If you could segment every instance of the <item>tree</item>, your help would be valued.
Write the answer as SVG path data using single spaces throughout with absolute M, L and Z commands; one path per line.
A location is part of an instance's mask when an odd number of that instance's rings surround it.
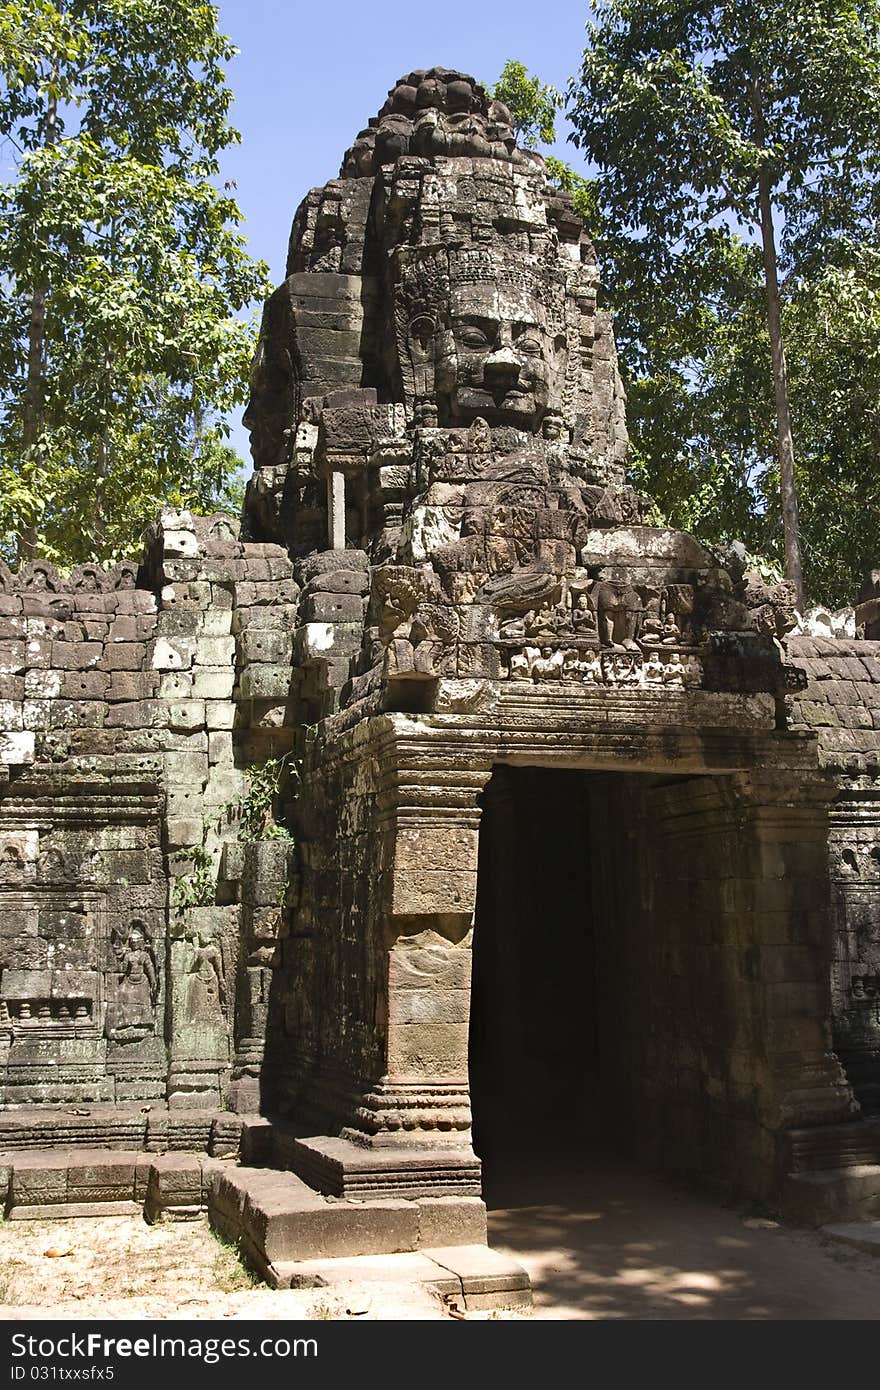
M 605 0 L 591 25 L 579 77 L 571 83 L 568 108 L 576 143 L 598 167 L 598 195 L 607 230 L 606 271 L 617 295 L 648 293 L 645 325 L 631 329 L 649 349 L 663 309 L 696 314 L 708 295 L 713 330 L 702 337 L 710 358 L 725 341 L 741 365 L 754 358 L 738 331 L 754 313 L 754 287 L 762 293 L 764 337 L 768 347 L 787 572 L 803 605 L 804 594 L 795 473 L 791 396 L 785 347 L 786 305 L 796 306 L 798 292 L 830 263 L 852 268 L 862 239 L 876 240 L 880 138 L 880 4 L 835 0 L 733 0 L 709 5 L 680 0 Z M 712 294 L 738 274 L 748 315 L 734 323 Z M 789 320 L 796 324 L 803 311 L 793 306 Z M 752 453 L 761 454 L 760 430 Z
M 493 97 L 505 104 L 510 112 L 514 131 L 521 146 L 535 150 L 540 144 L 553 145 L 556 140 L 556 115 L 565 102 L 562 94 L 550 84 L 543 84 L 537 76 L 529 74 L 524 64 L 516 60 L 508 60 L 498 80 L 490 90 Z M 572 195 L 574 206 L 586 225 L 595 233 L 600 220 L 593 182 L 577 172 L 566 162 L 547 152 L 544 157 L 551 183 Z
M 7 556 L 27 557 L 38 551 L 62 563 L 115 556 L 132 548 L 146 522 L 168 495 L 202 508 L 222 502 L 241 462 L 229 447 L 222 416 L 243 399 L 255 327 L 237 316 L 268 291 L 267 268 L 246 256 L 239 209 L 228 188 L 218 188 L 219 154 L 240 138 L 227 119 L 232 99 L 222 67 L 236 51 L 218 31 L 214 5 L 161 0 L 8 0 L 0 13 L 0 129 L 7 131 L 15 175 L 0 189 L 0 389 L 0 527 Z

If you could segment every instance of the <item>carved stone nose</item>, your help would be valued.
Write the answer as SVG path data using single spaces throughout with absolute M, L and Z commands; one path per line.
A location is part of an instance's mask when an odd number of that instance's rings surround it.
M 517 356 L 509 346 L 504 346 L 496 350 L 486 358 L 484 365 L 484 379 L 490 386 L 512 386 L 517 382 L 521 368 L 521 364 Z

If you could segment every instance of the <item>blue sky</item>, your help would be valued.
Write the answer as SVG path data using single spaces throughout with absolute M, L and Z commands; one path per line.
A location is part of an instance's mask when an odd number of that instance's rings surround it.
M 577 0 L 443 0 L 435 5 L 379 6 L 359 0 L 325 0 L 324 4 L 280 3 L 276 0 L 219 0 L 220 26 L 241 51 L 226 73 L 236 100 L 232 118 L 242 135 L 242 144 L 224 155 L 223 176 L 235 181 L 252 254 L 269 262 L 274 283 L 282 278 L 290 226 L 295 209 L 308 189 L 336 176 L 344 149 L 382 104 L 389 86 L 411 69 L 438 64 L 458 68 L 487 83 L 495 81 L 508 58 L 518 58 L 545 81 L 562 88 L 578 66 L 589 7 Z M 246 460 L 249 456 L 247 432 L 234 420 L 232 441 Z M 578 155 L 570 145 L 559 152 L 577 167 Z

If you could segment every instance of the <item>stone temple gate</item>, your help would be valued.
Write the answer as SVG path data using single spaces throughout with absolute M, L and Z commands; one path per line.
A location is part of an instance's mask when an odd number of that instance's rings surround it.
M 480 1159 L 548 1132 L 569 1145 L 609 1132 L 643 1162 L 716 1179 L 804 1219 L 880 1207 L 880 793 L 878 575 L 848 613 L 795 615 L 791 592 L 746 570 L 737 548 L 722 553 L 655 523 L 652 502 L 627 485 L 625 409 L 610 318 L 598 308 L 596 255 L 568 197 L 549 185 L 542 158 L 516 146 L 507 109 L 461 73 L 436 68 L 403 78 L 345 155 L 339 177 L 308 194 L 294 218 L 285 280 L 266 305 L 247 415 L 255 467 L 242 519 L 164 511 L 140 562 L 60 576 L 42 561 L 0 576 L 3 793 L 0 812 L 0 1126 L 10 1213 L 145 1199 L 152 1215 L 207 1209 L 270 1279 L 312 1254 L 446 1249 L 484 1241 Z M 253 806 L 271 771 L 275 818 Z

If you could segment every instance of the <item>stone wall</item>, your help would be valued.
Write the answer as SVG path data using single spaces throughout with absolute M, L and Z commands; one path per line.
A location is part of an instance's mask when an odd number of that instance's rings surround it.
M 232 1069 L 236 994 L 263 991 L 265 937 L 279 930 L 278 887 L 289 875 L 274 849 L 246 846 L 258 871 L 246 894 L 240 894 L 232 860 L 217 892 L 223 844 L 235 840 L 248 780 L 242 766 L 290 751 L 291 614 L 299 592 L 287 554 L 276 546 L 240 544 L 238 520 L 224 516 L 200 518 L 168 510 L 149 537 L 144 562 L 106 570 L 84 565 L 64 579 L 43 561 L 0 575 L 1 763 L 6 784 L 0 808 L 0 1096 L 3 1103 L 125 1101 L 168 1097 L 172 1104 L 219 1104 Z
M 743 548 L 714 549 L 652 521 L 652 502 L 627 485 L 624 404 L 610 320 L 599 310 L 596 254 L 568 196 L 551 186 L 541 156 L 516 148 L 511 113 L 468 76 L 437 67 L 402 78 L 345 155 L 340 176 L 308 194 L 294 218 L 286 280 L 267 303 L 247 412 L 255 466 L 241 522 L 167 509 L 147 536 L 144 563 L 59 576 L 42 562 L 0 576 L 0 1104 L 165 1101 L 174 1107 L 279 1110 L 312 1134 L 279 1137 L 280 1153 L 328 1192 L 474 1193 L 480 1169 L 471 1144 L 468 1018 L 483 790 L 499 765 L 589 773 L 593 907 L 614 1014 L 598 1024 L 617 1047 L 605 1080 L 643 1156 L 729 1178 L 762 1198 L 778 1186 L 793 1128 L 830 1129 L 858 1113 L 830 1036 L 829 963 L 834 956 L 835 1039 L 865 1104 L 876 1091 L 880 1059 L 877 841 L 874 642 L 793 638 L 793 590 L 746 570 Z M 858 611 L 880 626 L 880 577 Z M 831 1134 L 826 1153 L 856 1152 Z
M 880 705 L 880 640 L 801 636 L 788 640 L 792 658 L 807 671 L 807 688 L 790 702 L 789 717 L 794 727 L 810 728 L 817 735 L 819 759 L 840 790 L 831 810 L 829 844 L 833 932 L 831 958 L 835 1043 L 866 1114 L 880 1111 Z

